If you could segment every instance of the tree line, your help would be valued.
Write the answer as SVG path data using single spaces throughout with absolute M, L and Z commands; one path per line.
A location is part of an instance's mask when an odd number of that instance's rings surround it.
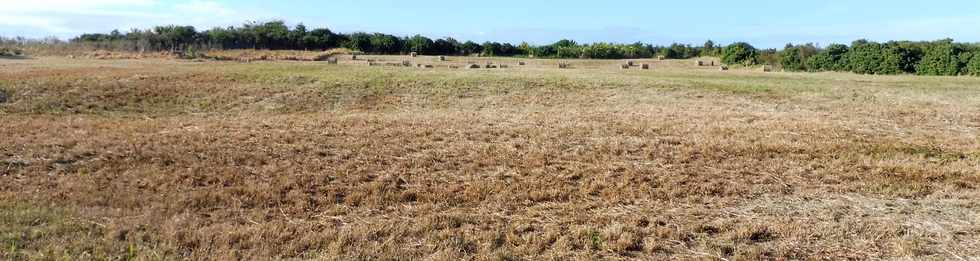
M 260 23 L 252 22 L 240 26 L 222 27 L 199 31 L 192 26 L 159 26 L 146 30 L 136 29 L 125 33 L 115 30 L 109 33 L 93 33 L 80 35 L 70 41 L 77 43 L 101 43 L 107 46 L 120 47 L 134 51 L 181 51 L 189 49 L 260 49 L 283 50 L 324 50 L 334 48 L 345 48 L 366 53 L 379 54 L 405 54 L 413 52 L 425 55 L 472 55 L 495 56 L 519 56 L 549 58 L 579 58 L 602 59 L 646 58 L 662 56 L 669 59 L 683 59 L 701 56 L 719 56 L 721 47 L 708 40 L 702 47 L 676 43 L 667 47 L 640 43 L 626 44 L 604 43 L 580 44 L 571 40 L 561 40 L 553 44 L 536 46 L 525 43 L 516 44 L 493 42 L 478 43 L 470 41 L 462 42 L 452 38 L 433 39 L 420 35 L 404 37 L 381 33 L 336 33 L 326 28 L 309 28 L 302 24 L 290 27 L 283 20 Z
M 812 44 L 798 45 L 789 44 L 780 53 L 780 64 L 786 71 L 847 71 L 863 74 L 907 74 L 952 76 L 959 75 L 971 75 L 980 76 L 980 44 L 955 43 L 951 38 L 935 41 L 893 41 L 882 43 L 864 40 L 853 41 L 851 45 L 833 44 L 823 48 L 816 47 Z
M 534 46 L 525 42 L 518 44 L 491 42 L 477 43 L 470 41 L 462 42 L 452 38 L 433 39 L 420 35 L 404 37 L 381 33 L 336 33 L 326 28 L 308 28 L 302 24 L 290 27 L 283 20 L 265 22 L 250 22 L 239 26 L 221 27 L 200 31 L 192 26 L 159 26 L 145 30 L 135 29 L 124 34 L 117 30 L 107 33 L 82 34 L 70 42 L 101 45 L 133 51 L 183 51 L 197 49 L 260 49 L 283 50 L 323 50 L 335 48 L 345 48 L 370 54 L 396 54 L 451 55 L 514 56 L 546 58 L 623 59 L 646 58 L 684 59 L 705 56 L 720 57 L 723 63 L 749 65 L 764 64 L 776 66 L 788 71 L 846 71 L 864 74 L 974 75 L 980 75 L 980 45 L 954 42 L 950 39 L 928 42 L 894 41 L 880 43 L 864 40 L 854 41 L 851 45 L 833 44 L 824 48 L 811 44 L 795 45 L 789 44 L 783 49 L 757 49 L 750 44 L 739 42 L 724 46 L 718 45 L 710 40 L 699 46 L 675 43 L 669 46 L 657 46 L 642 43 L 624 44 L 602 42 L 583 44 L 570 40 L 561 40 L 551 44 Z

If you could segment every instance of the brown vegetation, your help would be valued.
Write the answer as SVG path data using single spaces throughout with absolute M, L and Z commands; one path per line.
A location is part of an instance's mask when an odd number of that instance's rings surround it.
M 973 78 L 771 73 L 735 68 L 729 72 L 694 68 L 689 61 L 657 63 L 658 70 L 624 71 L 614 68 L 623 61 L 575 61 L 575 65 L 548 60 L 515 70 L 425 70 L 302 62 L 235 63 L 168 60 L 78 60 L 41 58 L 26 60 L 0 60 L 0 89 L 8 91 L 8 100 L 0 108 L 0 259 L 256 259 L 281 258 L 356 260 L 367 259 L 509 260 L 572 259 L 963 259 L 980 256 L 980 80 Z

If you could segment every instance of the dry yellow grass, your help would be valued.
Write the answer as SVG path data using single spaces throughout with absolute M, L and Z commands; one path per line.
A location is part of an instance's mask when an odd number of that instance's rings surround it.
M 815 74 L 765 73 L 748 69 L 697 68 L 692 61 L 637 61 L 652 64 L 652 70 L 620 70 L 621 61 L 569 61 L 573 69 L 557 70 L 559 61 L 449 57 L 448 63 L 416 56 L 437 68 L 371 67 L 346 60 L 339 65 L 309 62 L 187 62 L 171 60 L 71 60 L 51 58 L 0 61 L 0 87 L 11 95 L 0 107 L 0 252 L 3 259 L 58 258 L 227 259 L 236 258 L 497 260 L 582 259 L 967 259 L 980 257 L 980 79 L 963 77 L 867 76 L 831 73 Z M 447 65 L 489 62 L 512 65 L 506 69 L 448 69 Z M 363 59 L 402 61 L 407 57 L 369 56 Z

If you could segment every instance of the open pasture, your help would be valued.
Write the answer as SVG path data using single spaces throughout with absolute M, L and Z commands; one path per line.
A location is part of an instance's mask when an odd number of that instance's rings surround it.
M 838 73 L 765 73 L 758 69 L 697 66 L 694 60 L 633 60 L 652 65 L 650 70 L 620 68 L 626 61 L 517 59 L 513 58 L 367 56 L 332 64 L 324 62 L 276 61 L 93 60 L 46 57 L 0 61 L 0 88 L 8 97 L 0 106 L 0 259 L 210 259 L 253 258 L 490 260 L 641 259 L 965 259 L 980 257 L 980 77 L 867 76 Z M 432 64 L 434 68 L 367 66 L 367 60 Z M 465 64 L 508 64 L 508 68 L 464 69 Z

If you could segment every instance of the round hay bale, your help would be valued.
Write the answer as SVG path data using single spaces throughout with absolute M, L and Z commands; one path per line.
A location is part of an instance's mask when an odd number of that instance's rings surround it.
M 523 66 L 527 64 L 523 61 L 519 61 L 518 64 L 518 65 Z
M 641 67 L 642 69 L 646 70 L 650 69 L 650 64 L 642 64 Z
M 628 61 L 626 65 L 629 66 L 635 66 L 635 65 L 634 61 Z
M 440 56 L 438 57 L 439 61 L 445 61 L 447 60 L 446 56 Z
M 410 55 L 412 57 L 416 57 L 418 56 L 417 52 L 411 52 Z
M 704 66 L 704 62 L 700 60 L 697 60 L 696 63 L 697 66 Z

